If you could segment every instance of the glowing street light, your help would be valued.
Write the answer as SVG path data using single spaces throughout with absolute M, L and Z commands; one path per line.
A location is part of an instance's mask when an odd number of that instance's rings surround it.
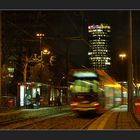
M 45 49 L 41 51 L 41 61 L 43 59 L 43 55 L 50 55 L 51 52 L 47 49 Z
M 122 59 L 122 63 L 125 57 L 126 59 L 126 54 L 124 53 L 120 54 L 119 53 L 119 57 Z
M 42 52 L 41 50 L 42 54 L 47 55 L 51 54 L 50 53 L 50 51 L 46 49 L 45 48 Z
M 123 104 L 124 103 L 123 98 L 124 98 L 123 95 L 123 80 L 121 83 L 121 97 L 122 101 L 121 99 L 121 104 Z M 126 54 L 124 53 L 120 54 L 119 55 L 120 59 L 121 57 L 122 63 L 123 65 L 123 61 L 125 57 L 126 59 Z
M 39 33 L 36 34 L 37 37 L 41 37 L 45 36 L 45 34 Z
M 39 37 L 40 43 L 40 47 L 41 49 L 42 39 L 42 38 L 46 35 L 42 33 L 38 33 L 37 32 L 36 37 Z

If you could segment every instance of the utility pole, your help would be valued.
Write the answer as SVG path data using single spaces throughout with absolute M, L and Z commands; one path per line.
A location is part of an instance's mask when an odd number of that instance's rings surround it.
M 2 14 L 1 16 L 2 13 L 0 11 L 0 97 L 1 99 L 2 91 Z
M 129 38 L 128 42 L 129 40 L 128 53 L 128 112 L 132 112 L 133 104 L 133 72 L 132 57 L 132 14 L 130 10 L 129 15 Z

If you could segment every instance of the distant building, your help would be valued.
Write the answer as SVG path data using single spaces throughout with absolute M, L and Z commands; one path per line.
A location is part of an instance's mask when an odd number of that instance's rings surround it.
M 111 34 L 111 26 L 110 26 L 107 24 L 103 24 L 97 25 L 93 24 L 93 25 L 88 26 L 88 34 L 89 50 L 88 54 L 89 58 L 91 67 L 95 69 L 108 70 L 110 65 L 111 65 L 110 49 L 111 45 L 110 36 L 111 36 L 110 32 Z

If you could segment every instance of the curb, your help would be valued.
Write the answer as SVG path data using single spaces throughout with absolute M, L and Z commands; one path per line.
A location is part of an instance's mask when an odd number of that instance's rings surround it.
M 100 117 L 94 122 L 89 126 L 87 130 L 103 130 L 106 124 L 110 117 L 113 113 L 113 111 L 109 111 L 107 112 Z

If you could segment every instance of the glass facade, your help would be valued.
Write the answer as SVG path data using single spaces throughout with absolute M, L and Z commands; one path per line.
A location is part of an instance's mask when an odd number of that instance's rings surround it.
M 107 24 L 103 24 L 97 25 L 93 24 L 93 25 L 88 26 L 88 34 L 89 50 L 88 54 L 91 66 L 96 69 L 107 70 L 108 70 L 109 65 L 111 65 L 110 48 L 111 44 L 110 37 L 111 30 L 111 26 L 110 26 Z

